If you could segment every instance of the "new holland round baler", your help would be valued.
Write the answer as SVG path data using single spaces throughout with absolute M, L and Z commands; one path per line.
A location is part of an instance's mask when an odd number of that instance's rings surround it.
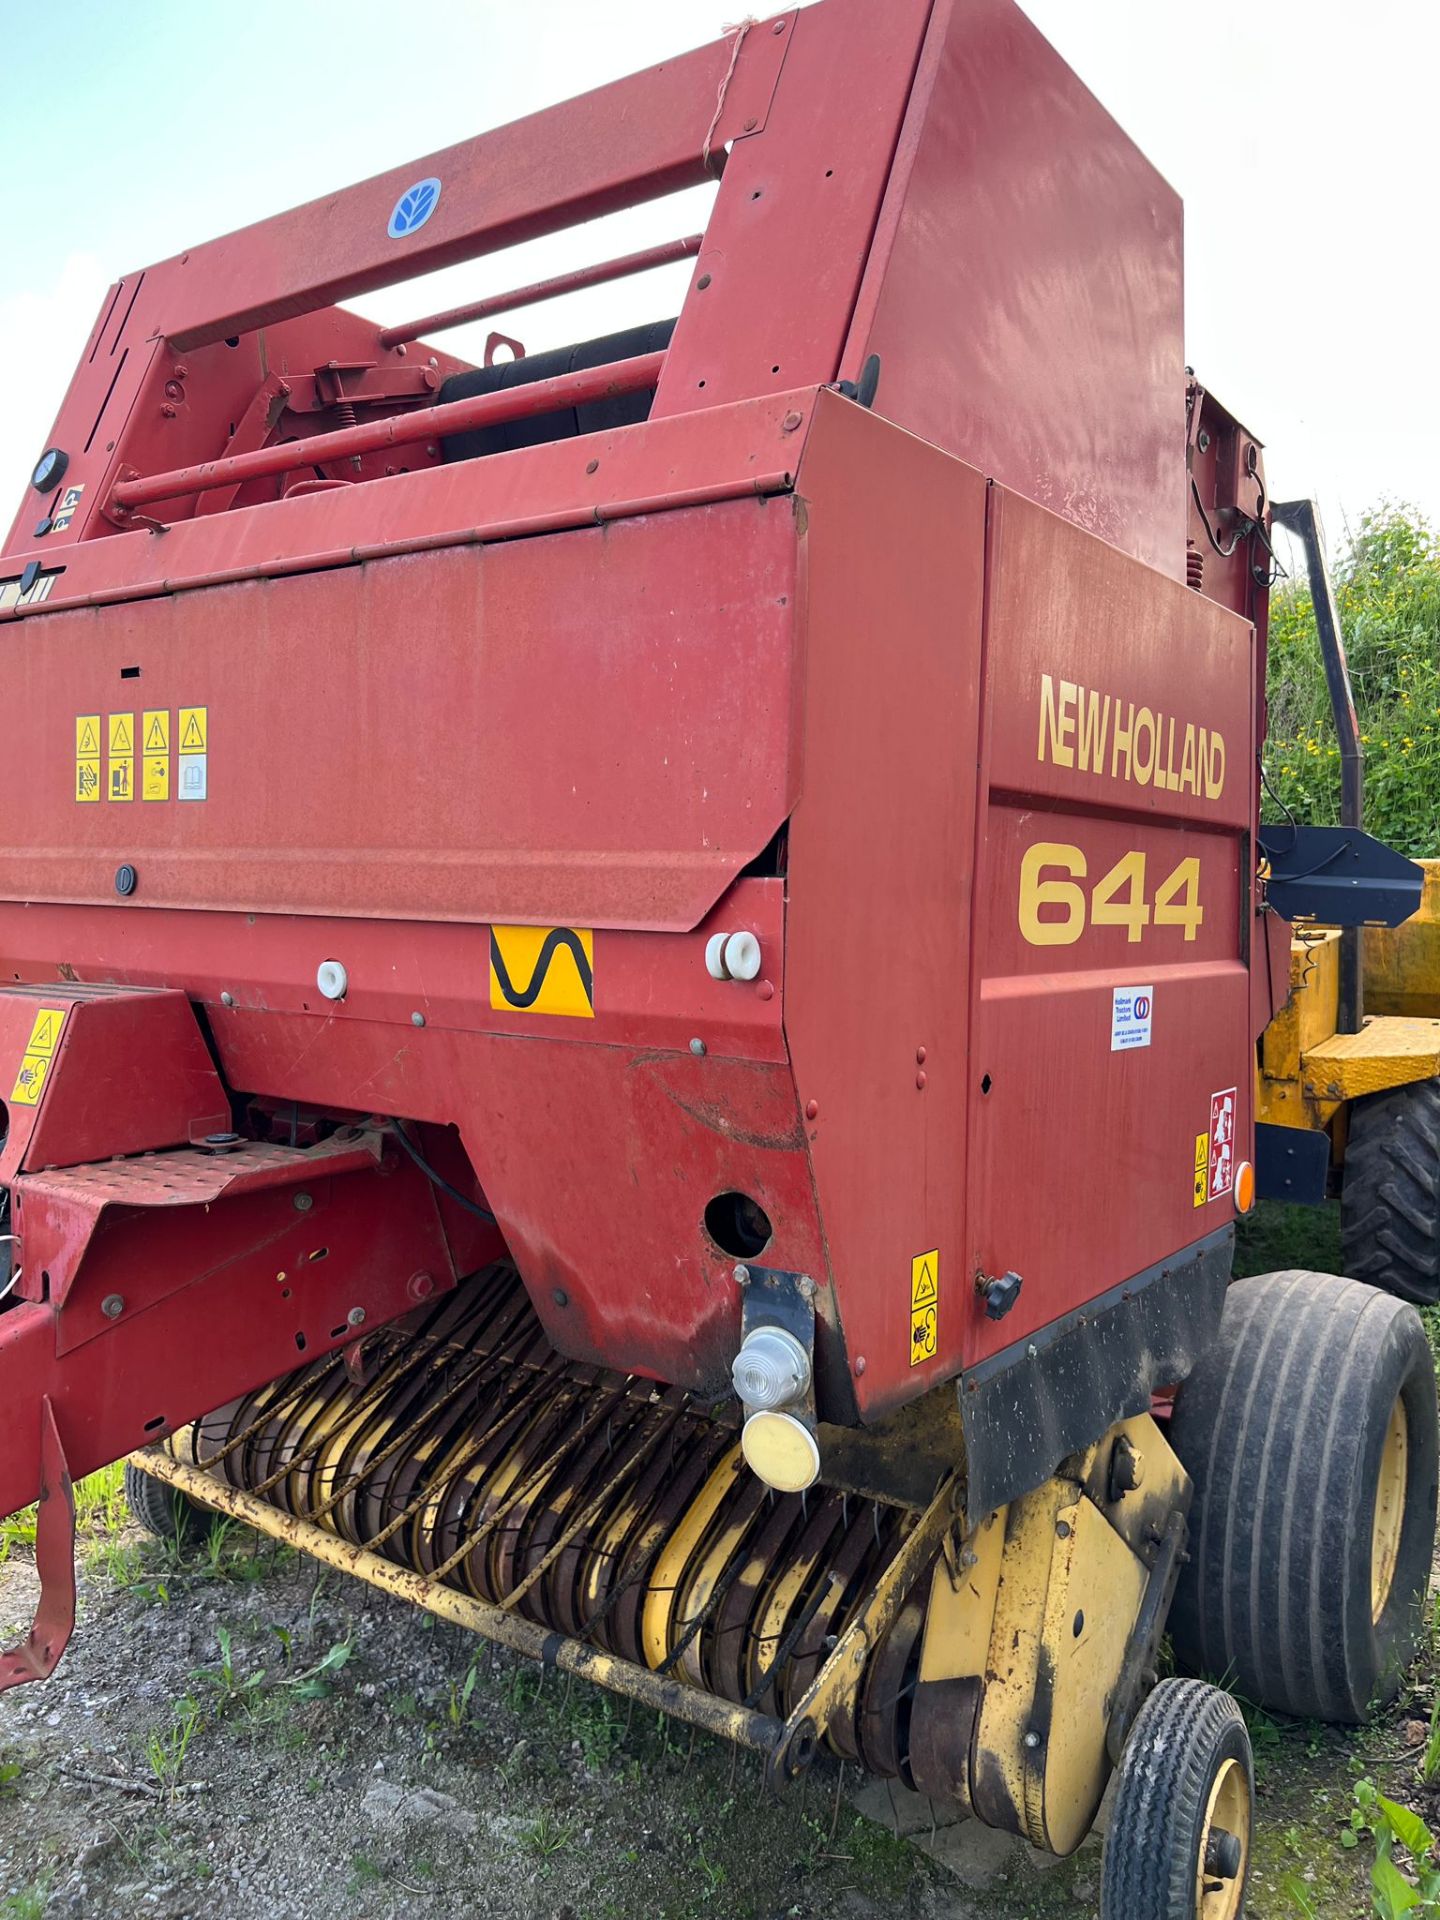
M 1106 1860 L 1106 1920 L 1240 1912 L 1252 1824 L 1248 1743 L 1226 1696 L 1161 1671 L 1162 1647 L 1281 1709 L 1352 1719 L 1399 1678 L 1429 1567 L 1437 1471 L 1433 1372 L 1414 1309 L 1359 1284 L 1295 1273 L 1229 1285 L 1235 1217 L 1253 1197 L 1255 1046 L 1289 989 L 1289 947 L 1258 844 L 1270 514 L 1259 444 L 1185 369 L 1178 200 L 1009 0 L 827 0 L 126 277 L 109 291 L 0 557 L 0 961 L 2 1510 L 39 1500 L 40 1614 L 0 1686 L 48 1674 L 73 1624 L 71 1479 L 137 1450 L 136 1505 L 159 1521 L 174 1489 L 518 1649 L 757 1749 L 780 1785 L 828 1749 L 1060 1852 L 1084 1838 L 1113 1766 L 1123 1774 Z M 688 260 L 680 310 L 575 346 L 473 366 L 435 344 L 453 326 Z M 487 253 L 715 181 L 705 230 L 505 293 L 484 278 Z M 473 260 L 476 298 L 406 327 L 361 317 L 373 290 Z

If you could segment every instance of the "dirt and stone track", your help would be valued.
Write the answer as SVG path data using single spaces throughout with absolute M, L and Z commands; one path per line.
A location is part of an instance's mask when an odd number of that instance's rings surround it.
M 927 1806 L 823 1764 L 803 1793 L 777 1803 L 760 1792 L 758 1762 L 575 1684 L 572 1688 L 359 1587 L 240 1534 L 181 1559 L 132 1527 L 90 1548 L 77 1638 L 53 1683 L 0 1698 L 0 1767 L 17 1769 L 0 1794 L 0 1916 L 7 1920 L 64 1915 L 389 1920 L 391 1916 L 533 1920 L 1039 1920 L 1097 1912 L 1098 1844 L 1059 1866 L 979 1827 L 934 1828 Z M 1255 1920 L 1303 1914 L 1282 1883 L 1292 1877 L 1322 1920 L 1354 1920 L 1364 1909 L 1362 1861 L 1335 1846 L 1350 1780 L 1339 1738 L 1307 1729 L 1261 1755 L 1261 1880 L 1248 1909 Z M 34 1572 L 20 1546 L 0 1569 L 0 1627 L 13 1629 L 33 1602 Z M 196 1711 L 188 1745 L 173 1761 L 190 1703 Z

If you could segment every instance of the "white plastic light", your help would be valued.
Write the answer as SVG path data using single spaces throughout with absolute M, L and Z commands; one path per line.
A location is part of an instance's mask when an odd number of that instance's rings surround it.
M 804 1346 L 789 1332 L 775 1325 L 755 1328 L 745 1338 L 732 1365 L 732 1381 L 736 1394 L 750 1412 L 771 1410 L 801 1399 L 809 1389 L 811 1374 L 810 1358 Z
M 322 996 L 331 1001 L 338 1001 L 344 998 L 348 989 L 348 974 L 343 964 L 335 960 L 325 960 L 317 970 L 316 981 L 317 987 Z

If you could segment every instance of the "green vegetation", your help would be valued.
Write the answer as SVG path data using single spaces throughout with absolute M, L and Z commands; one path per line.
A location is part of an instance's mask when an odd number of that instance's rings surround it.
M 1369 831 L 1410 858 L 1438 854 L 1435 796 L 1440 793 L 1440 537 L 1422 516 L 1404 507 L 1384 506 L 1367 514 L 1333 566 L 1336 592 L 1366 759 L 1366 824 Z M 1268 780 L 1267 817 L 1281 819 L 1287 810 L 1303 823 L 1328 824 L 1339 819 L 1339 760 L 1308 588 L 1298 582 L 1282 585 L 1272 598 L 1269 664 L 1269 734 L 1264 758 Z
M 83 1478 L 75 1487 L 77 1533 L 82 1540 L 87 1538 L 97 1545 L 112 1539 L 127 1525 L 129 1517 L 123 1494 L 123 1461 Z M 31 1505 L 0 1523 L 0 1562 L 6 1560 L 17 1544 L 34 1550 L 37 1509 Z

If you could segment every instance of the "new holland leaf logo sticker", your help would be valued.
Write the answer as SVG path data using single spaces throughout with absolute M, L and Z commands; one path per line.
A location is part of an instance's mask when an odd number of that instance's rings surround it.
M 493 1010 L 588 1018 L 594 1018 L 593 932 L 588 929 L 492 926 L 490 937 L 490 1005 Z

